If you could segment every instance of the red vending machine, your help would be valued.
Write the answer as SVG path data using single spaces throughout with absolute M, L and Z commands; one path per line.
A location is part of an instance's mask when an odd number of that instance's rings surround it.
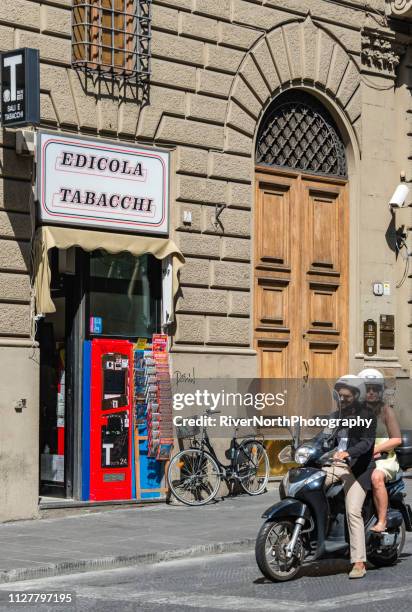
M 90 500 L 123 500 L 132 498 L 132 445 L 133 441 L 132 428 L 132 343 L 128 341 L 101 339 L 94 339 L 91 343 L 90 411 Z

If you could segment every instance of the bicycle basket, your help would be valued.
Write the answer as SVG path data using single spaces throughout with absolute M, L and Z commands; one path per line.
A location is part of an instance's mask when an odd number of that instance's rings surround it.
M 186 439 L 195 437 L 195 436 L 200 434 L 201 430 L 202 429 L 198 426 L 177 426 L 176 429 L 176 435 L 178 439 Z

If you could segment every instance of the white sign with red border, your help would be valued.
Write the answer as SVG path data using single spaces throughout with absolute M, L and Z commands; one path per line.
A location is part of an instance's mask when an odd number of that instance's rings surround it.
M 113 144 L 100 140 L 91 140 L 41 131 L 38 136 L 37 161 L 37 194 L 41 220 L 48 223 L 98 227 L 138 233 L 167 234 L 169 217 L 169 173 L 170 169 L 169 152 L 163 150 L 135 147 L 124 144 Z

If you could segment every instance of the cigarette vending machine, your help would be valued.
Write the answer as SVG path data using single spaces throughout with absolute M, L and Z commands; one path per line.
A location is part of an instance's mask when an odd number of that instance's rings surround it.
M 86 500 L 124 500 L 132 498 L 133 463 L 132 452 L 133 437 L 132 416 L 132 343 L 124 340 L 95 339 L 85 342 L 84 351 L 83 425 L 82 448 L 83 461 L 82 480 L 82 498 Z

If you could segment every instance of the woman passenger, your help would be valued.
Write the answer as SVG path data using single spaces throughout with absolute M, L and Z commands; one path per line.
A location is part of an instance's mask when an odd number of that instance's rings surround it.
M 377 427 L 374 454 L 376 466 L 372 474 L 372 485 L 373 495 L 378 521 L 371 530 L 379 533 L 386 530 L 386 520 L 388 505 L 388 496 L 385 483 L 394 479 L 400 469 L 394 449 L 402 443 L 400 428 L 394 410 L 383 401 L 385 383 L 383 375 L 376 369 L 369 368 L 360 372 L 358 376 L 364 380 L 366 387 L 366 403 L 368 407 L 374 410 L 377 418 Z

